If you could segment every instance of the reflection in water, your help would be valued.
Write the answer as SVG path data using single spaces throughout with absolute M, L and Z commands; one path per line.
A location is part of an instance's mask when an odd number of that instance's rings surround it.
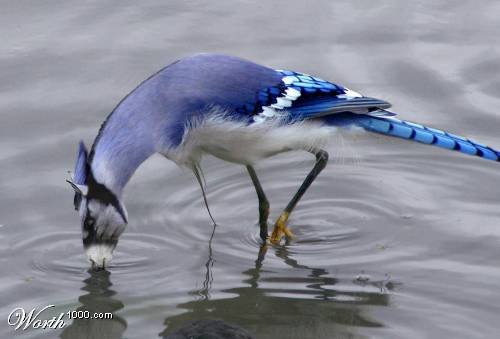
M 82 338 L 89 339 L 93 338 L 100 339 L 113 339 L 121 338 L 127 326 L 126 322 L 123 318 L 116 316 L 116 312 L 124 307 L 122 302 L 112 297 L 117 293 L 109 288 L 113 285 L 110 280 L 110 272 L 103 270 L 97 271 L 89 270 L 90 277 L 84 280 L 85 286 L 81 289 L 89 293 L 79 296 L 79 301 L 82 305 L 76 311 L 88 311 L 91 315 L 96 312 L 103 313 L 109 312 L 113 314 L 112 319 L 74 319 L 70 326 L 65 328 L 61 335 L 61 338 L 74 339 Z
M 195 321 L 174 332 L 163 338 L 168 339 L 209 339 L 255 339 L 248 332 L 237 326 L 225 323 L 225 321 L 208 319 L 206 320 L 201 320 Z
M 193 300 L 177 306 L 188 311 L 186 313 L 167 318 L 164 323 L 167 327 L 159 335 L 165 338 L 174 330 L 189 323 L 194 319 L 220 319 L 242 327 L 257 337 L 281 337 L 287 332 L 287 337 L 300 338 L 310 337 L 319 338 L 330 338 L 333 334 L 351 338 L 360 336 L 355 333 L 355 327 L 383 327 L 383 324 L 368 317 L 361 307 L 366 305 L 389 306 L 389 291 L 395 286 L 387 281 L 374 282 L 362 279 L 346 282 L 328 276 L 329 272 L 321 268 L 315 268 L 304 265 L 292 258 L 286 246 L 276 247 L 262 246 L 259 250 L 255 266 L 241 273 L 246 277 L 243 282 L 249 286 L 227 289 L 222 292 L 236 296 L 232 298 L 214 300 L 210 298 L 209 289 L 214 278 L 212 268 L 215 260 L 212 256 L 211 238 L 209 244 L 209 254 L 206 277 L 203 290 L 195 292 L 205 297 L 201 300 Z M 281 258 L 285 264 L 293 269 L 287 277 L 281 277 L 263 268 L 266 252 L 272 248 L 277 258 Z M 286 289 L 286 285 L 298 287 Z M 302 271 L 308 272 L 305 276 Z
M 210 298 L 210 290 L 212 286 L 213 280 L 213 276 L 212 269 L 215 262 L 213 255 L 212 245 L 212 241 L 214 237 L 217 225 L 218 224 L 214 223 L 213 228 L 208 244 L 208 258 L 205 265 L 206 269 L 205 278 L 202 285 L 202 289 L 196 292 L 204 301 Z

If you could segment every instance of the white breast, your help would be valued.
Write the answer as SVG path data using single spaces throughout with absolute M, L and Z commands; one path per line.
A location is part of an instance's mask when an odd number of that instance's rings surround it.
M 283 152 L 294 150 L 309 150 L 326 146 L 335 127 L 325 126 L 319 121 L 307 121 L 291 124 L 282 124 L 278 118 L 267 120 L 257 124 L 249 124 L 229 120 L 222 115 L 215 115 L 194 126 L 187 131 L 180 146 L 174 150 L 162 152 L 166 157 L 174 161 L 179 165 L 189 165 L 198 162 L 203 154 L 210 154 L 226 161 L 242 164 L 253 164 L 264 158 Z

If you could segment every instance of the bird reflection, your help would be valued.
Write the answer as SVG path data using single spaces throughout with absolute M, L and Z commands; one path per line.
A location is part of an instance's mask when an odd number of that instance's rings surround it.
M 386 282 L 349 281 L 350 289 L 337 287 L 339 280 L 331 276 L 327 270 L 303 265 L 291 256 L 287 245 L 283 246 L 264 245 L 259 248 L 253 267 L 243 272 L 245 286 L 223 290 L 228 295 L 227 299 L 211 299 L 209 291 L 214 279 L 212 269 L 215 262 L 212 251 L 212 238 L 209 242 L 209 252 L 204 287 L 198 294 L 206 296 L 201 300 L 193 300 L 177 306 L 187 311 L 182 314 L 167 318 L 164 323 L 166 327 L 159 335 L 166 338 L 170 332 L 194 320 L 207 319 L 219 319 L 242 327 L 257 337 L 264 335 L 272 337 L 282 337 L 283 333 L 294 333 L 293 338 L 330 338 L 336 335 L 345 336 L 350 338 L 357 337 L 356 327 L 381 327 L 385 325 L 369 317 L 364 306 L 388 306 L 390 295 L 386 292 L 395 286 Z M 265 259 L 271 251 L 292 269 L 287 272 L 287 277 L 263 268 Z
M 82 304 L 76 311 L 88 311 L 92 316 L 95 312 L 104 313 L 109 312 L 113 314 L 112 319 L 74 319 L 72 323 L 64 329 L 60 337 L 64 339 L 77 339 L 81 338 L 90 339 L 116 339 L 121 338 L 127 326 L 126 321 L 114 313 L 124 308 L 124 304 L 119 300 L 112 297 L 117 293 L 111 289 L 110 272 L 103 270 L 97 271 L 92 269 L 88 271 L 90 277 L 84 280 L 85 285 L 81 290 L 89 292 L 79 297 L 78 301 Z

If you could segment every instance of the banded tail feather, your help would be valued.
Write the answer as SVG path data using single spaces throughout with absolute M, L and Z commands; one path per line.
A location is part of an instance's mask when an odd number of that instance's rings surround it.
M 391 117 L 360 115 L 354 122 L 358 125 L 369 131 L 419 142 L 461 152 L 466 154 L 478 156 L 487 159 L 500 162 L 500 152 L 487 146 L 457 135 L 452 134 L 447 132 Z

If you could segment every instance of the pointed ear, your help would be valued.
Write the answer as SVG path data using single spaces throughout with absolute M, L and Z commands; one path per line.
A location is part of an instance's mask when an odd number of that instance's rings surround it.
M 67 179 L 66 182 L 67 182 L 71 185 L 75 192 L 83 196 L 86 196 L 88 192 L 88 187 L 89 186 L 76 184 L 76 183 L 69 179 Z
M 86 185 L 87 180 L 88 176 L 88 165 L 87 161 L 88 153 L 83 141 L 80 141 L 77 156 L 74 173 L 74 179 L 73 177 L 74 184 L 81 185 Z

